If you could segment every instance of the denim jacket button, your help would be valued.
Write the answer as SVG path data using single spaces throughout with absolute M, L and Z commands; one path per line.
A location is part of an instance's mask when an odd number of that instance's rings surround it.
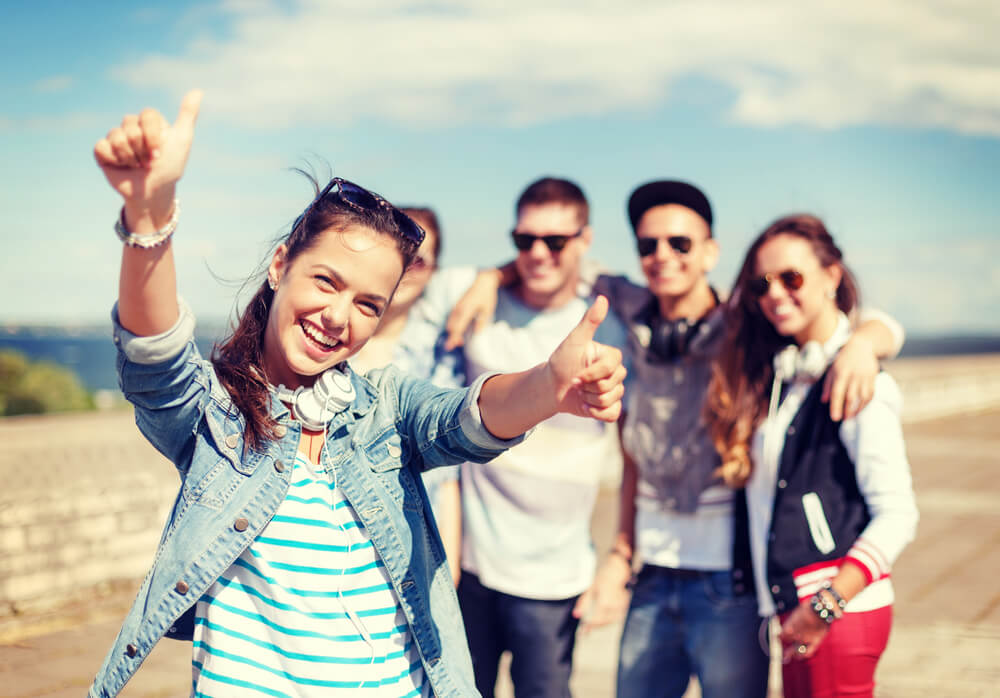
M 282 473 L 285 471 L 285 467 L 284 463 L 280 460 L 276 460 L 274 464 L 274 468 L 278 473 Z
M 287 433 L 287 429 L 285 425 L 279 424 L 274 429 L 275 436 L 280 439 L 285 437 Z
M 239 442 L 239 434 L 231 434 L 225 438 L 225 443 L 229 448 L 234 449 L 238 446 Z
M 233 526 L 236 531 L 241 532 L 245 531 L 249 525 L 248 519 L 241 517 L 235 520 Z
M 189 586 L 185 581 L 181 580 L 176 583 L 175 587 L 175 591 L 182 595 L 188 594 Z
M 128 657 L 133 658 L 137 655 L 138 651 L 137 647 L 133 643 L 129 643 L 126 648 L 125 652 Z
M 397 445 L 391 444 L 387 446 L 387 451 L 390 457 L 394 458 L 398 458 L 401 454 L 401 450 Z

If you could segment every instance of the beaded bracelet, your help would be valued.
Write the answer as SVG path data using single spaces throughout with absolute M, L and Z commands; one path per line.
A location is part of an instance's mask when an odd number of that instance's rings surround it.
M 839 593 L 833 587 L 831 581 L 827 580 L 822 583 L 821 588 L 810 598 L 810 605 L 814 613 L 829 626 L 831 624 L 842 616 L 847 603 Z M 824 591 L 829 594 L 829 599 L 824 595 Z
M 838 617 L 834 609 L 834 604 L 826 602 L 819 591 L 810 598 L 810 604 L 811 608 L 816 615 L 828 625 L 831 625 Z
M 826 591 L 832 596 L 837 606 L 841 612 L 845 610 L 847 605 L 847 602 L 833 586 L 830 580 L 825 580 L 821 586 L 821 590 Z
M 175 199 L 173 203 L 173 210 L 170 218 L 162 228 L 153 233 L 147 234 L 136 234 L 127 230 L 124 219 L 125 215 L 124 206 L 114 225 L 114 229 L 119 239 L 127 246 L 148 249 L 162 245 L 172 236 L 177 227 L 180 209 L 179 200 Z

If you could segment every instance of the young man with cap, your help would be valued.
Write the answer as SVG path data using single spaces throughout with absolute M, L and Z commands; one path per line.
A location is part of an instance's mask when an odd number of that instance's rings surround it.
M 621 461 L 616 427 L 593 420 L 562 416 L 540 423 L 525 442 L 483 466 L 462 468 L 460 476 L 463 516 L 463 539 L 458 596 L 469 641 L 478 690 L 487 698 L 493 696 L 501 653 L 511 651 L 511 677 L 517 697 L 569 697 L 569 681 L 578 620 L 573 613 L 578 598 L 592 583 L 596 559 L 590 535 L 590 520 L 602 473 L 614 470 Z M 519 282 L 492 294 L 496 300 L 495 318 L 467 341 L 463 349 L 467 376 L 470 380 L 485 372 L 537 365 L 579 319 L 595 298 L 580 282 L 581 261 L 592 240 L 587 199 L 577 185 L 564 179 L 544 178 L 529 185 L 518 199 L 512 239 L 518 252 L 514 265 Z M 610 314 L 597 330 L 596 341 L 623 347 L 626 329 Z M 442 331 L 445 314 L 422 308 L 411 316 L 435 333 Z M 427 335 L 427 330 L 408 326 L 403 339 Z
M 719 459 L 706 430 L 701 412 L 714 358 L 726 334 L 718 297 L 705 276 L 717 262 L 719 249 L 712 232 L 713 214 L 708 198 L 695 186 L 681 181 L 653 181 L 636 188 L 628 200 L 628 212 L 648 288 L 637 287 L 622 277 L 601 277 L 595 290 L 605 292 L 629 328 L 627 349 L 632 377 L 625 399 L 622 440 L 625 457 L 618 529 L 612 549 L 595 580 L 591 626 L 608 621 L 629 604 L 620 650 L 617 684 L 618 698 L 653 696 L 681 697 L 692 674 L 698 678 L 704 698 L 765 697 L 768 671 L 766 619 L 759 618 L 749 566 L 749 541 L 733 541 L 733 516 L 739 497 L 716 477 Z M 845 399 L 838 394 L 847 385 L 853 387 L 878 372 L 874 354 L 895 354 L 902 342 L 901 331 L 892 319 L 882 318 L 862 325 L 839 359 L 834 374 L 841 377 L 830 409 L 838 419 Z M 642 563 L 633 579 L 633 564 Z

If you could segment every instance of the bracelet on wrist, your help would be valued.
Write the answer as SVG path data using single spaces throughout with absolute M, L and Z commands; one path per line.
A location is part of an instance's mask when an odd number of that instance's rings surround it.
M 821 586 L 821 590 L 829 593 L 833 598 L 840 611 L 845 611 L 847 604 L 847 602 L 833 586 L 831 580 L 825 580 Z
M 172 212 L 170 218 L 164 226 L 153 233 L 145 234 L 136 234 L 127 230 L 124 219 L 125 215 L 124 206 L 114 226 L 115 233 L 126 246 L 148 249 L 165 244 L 175 232 L 179 218 L 180 207 L 178 199 L 174 199 Z
M 829 605 L 818 592 L 811 597 L 809 602 L 811 610 L 828 626 L 837 620 L 837 616 L 833 610 L 833 604 Z
M 832 587 L 828 580 L 821 587 L 809 600 L 809 606 L 816 615 L 829 626 L 843 615 L 846 602 Z

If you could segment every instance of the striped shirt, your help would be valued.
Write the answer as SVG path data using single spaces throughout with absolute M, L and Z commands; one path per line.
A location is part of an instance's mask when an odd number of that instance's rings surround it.
M 431 691 L 405 617 L 386 570 L 354 510 L 332 480 L 332 472 L 297 455 L 288 494 L 269 524 L 198 602 L 193 647 L 193 696 L 261 696 L 360 695 L 424 698 Z

